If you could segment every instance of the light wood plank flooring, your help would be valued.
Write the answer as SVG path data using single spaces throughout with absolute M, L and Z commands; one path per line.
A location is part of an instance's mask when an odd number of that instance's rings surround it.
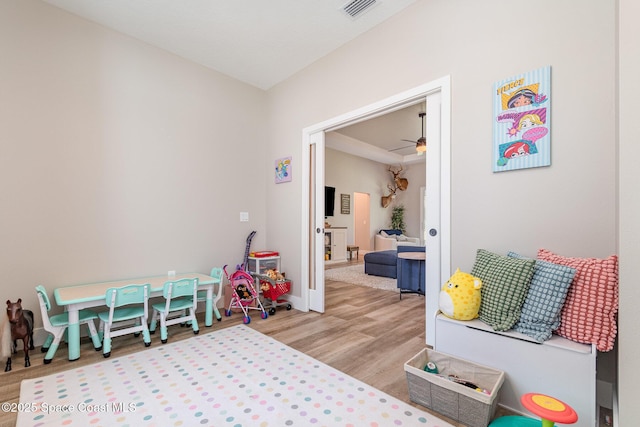
M 407 294 L 400 300 L 397 293 L 338 282 L 326 281 L 326 312 L 322 314 L 313 312 L 305 313 L 295 310 L 288 311 L 283 307 L 279 307 L 276 314 L 264 320 L 256 312 L 252 312 L 252 320 L 249 326 L 393 396 L 424 410 L 427 409 L 410 402 L 403 364 L 425 347 L 425 321 L 424 296 Z M 24 368 L 22 351 L 13 356 L 13 370 L 8 373 L 1 373 L 0 394 L 2 402 L 19 402 L 20 383 L 23 379 L 43 376 L 97 362 L 102 360 L 102 353 L 94 351 L 89 339 L 84 339 L 81 348 L 81 359 L 68 363 L 66 347 L 62 344 L 50 365 L 43 365 L 43 355 L 38 348 L 31 355 L 32 367 Z M 112 358 L 145 349 L 140 338 L 126 336 L 114 338 L 112 348 Z M 204 320 L 200 317 L 201 334 L 242 323 L 242 315 L 235 313 L 230 317 L 224 317 L 210 328 L 204 327 Z M 192 330 L 175 325 L 169 329 L 169 342 L 186 339 L 193 336 Z M 15 426 L 16 414 L 0 412 L 0 426 Z M 152 348 L 161 345 L 158 334 L 152 336 Z
M 326 285 L 326 312 L 322 314 L 313 312 L 305 313 L 295 310 L 286 311 L 285 307 L 279 307 L 275 315 L 263 320 L 254 311 L 249 326 L 381 390 L 404 401 L 409 401 L 403 364 L 423 348 L 425 340 L 424 297 L 416 295 L 407 295 L 400 301 L 398 295 L 392 292 L 328 281 Z M 94 350 L 90 342 L 84 339 L 81 346 L 81 359 L 68 363 L 66 347 L 62 344 L 50 365 L 43 365 L 43 355 L 38 348 L 31 352 L 31 367 L 24 369 L 22 351 L 13 356 L 13 371 L 1 374 L 0 394 L 3 402 L 19 402 L 20 383 L 23 379 L 38 377 L 100 361 L 103 354 Z M 112 346 L 112 358 L 133 352 L 146 350 L 140 338 L 126 336 L 114 338 Z M 200 334 L 242 323 L 242 315 L 235 313 L 230 317 L 224 317 L 210 328 L 202 327 Z M 193 337 L 191 330 L 177 326 L 170 327 L 169 342 Z M 16 414 L 0 413 L 0 426 L 14 426 Z M 152 336 L 152 348 L 161 345 L 158 334 Z

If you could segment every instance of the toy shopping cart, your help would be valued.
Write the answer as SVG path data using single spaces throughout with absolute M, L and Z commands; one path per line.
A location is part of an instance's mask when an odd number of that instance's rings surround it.
M 227 273 L 226 264 L 223 269 L 228 280 L 230 289 L 232 293 L 229 305 L 225 312 L 225 316 L 231 316 L 233 308 L 237 308 L 241 309 L 244 315 L 243 324 L 249 324 L 251 320 L 249 314 L 249 310 L 259 310 L 261 313 L 261 318 L 265 320 L 268 316 L 260 300 L 259 295 L 253 285 L 254 281 L 251 275 L 240 268 L 230 275 Z
M 276 307 L 282 306 L 286 306 L 286 310 L 291 310 L 292 306 L 286 299 L 277 299 L 290 291 L 291 285 L 291 281 L 287 280 L 274 280 L 266 275 L 255 274 L 254 276 L 257 283 L 259 284 L 264 298 L 271 301 L 271 305 L 263 304 L 270 309 L 268 313 L 272 315 L 276 313 Z

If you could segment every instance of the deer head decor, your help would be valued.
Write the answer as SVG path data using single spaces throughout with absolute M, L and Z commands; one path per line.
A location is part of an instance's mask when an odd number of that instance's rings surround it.
M 399 187 L 393 187 L 389 184 L 387 184 L 388 189 L 390 190 L 390 194 L 387 196 L 382 196 L 381 199 L 381 203 L 383 208 L 384 208 L 388 207 L 391 202 L 396 196 L 396 191 Z
M 403 167 L 401 165 L 400 168 L 397 172 L 389 167 L 388 170 L 393 176 L 394 182 L 397 188 L 401 190 L 401 191 L 405 191 L 408 187 L 408 179 L 399 177 L 400 173 L 403 171 Z
M 381 201 L 382 207 L 386 208 L 396 196 L 396 191 L 398 190 L 405 191 L 408 186 L 408 179 L 399 177 L 400 173 L 403 171 L 403 167 L 401 165 L 400 168 L 397 172 L 389 166 L 388 170 L 393 176 L 394 183 L 393 186 L 391 184 L 387 184 L 388 189 L 390 190 L 390 194 L 387 196 L 382 196 Z

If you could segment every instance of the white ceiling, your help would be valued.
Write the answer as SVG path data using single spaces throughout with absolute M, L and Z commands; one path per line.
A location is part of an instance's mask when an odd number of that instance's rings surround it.
M 42 0 L 62 9 L 183 57 L 265 90 L 281 82 L 302 69 L 407 7 L 418 0 L 375 0 L 372 5 L 354 19 L 342 10 L 351 0 Z
M 267 90 L 412 4 L 418 0 L 369 0 L 374 4 L 354 19 L 342 9 L 353 0 L 41 0 L 76 15 L 132 37 L 262 89 Z M 405 163 L 424 160 L 424 156 L 417 157 L 412 143 L 401 139 L 415 141 L 421 134 L 421 122 L 417 114 L 425 108 L 423 103 L 332 132 L 334 138 L 327 138 L 327 146 L 384 163 Z M 394 150 L 402 147 L 409 147 L 404 150 Z
M 422 102 L 327 133 L 326 138 L 326 147 L 338 150 L 383 163 L 390 164 L 422 162 L 425 157 L 416 153 L 416 141 L 422 134 L 423 121 L 419 116 L 420 112 L 425 112 L 426 104 Z

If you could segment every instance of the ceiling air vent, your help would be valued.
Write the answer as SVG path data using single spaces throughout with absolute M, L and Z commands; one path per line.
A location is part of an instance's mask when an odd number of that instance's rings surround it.
M 354 0 L 349 2 L 342 7 L 342 10 L 353 19 L 357 18 L 376 4 L 379 2 L 376 0 Z

